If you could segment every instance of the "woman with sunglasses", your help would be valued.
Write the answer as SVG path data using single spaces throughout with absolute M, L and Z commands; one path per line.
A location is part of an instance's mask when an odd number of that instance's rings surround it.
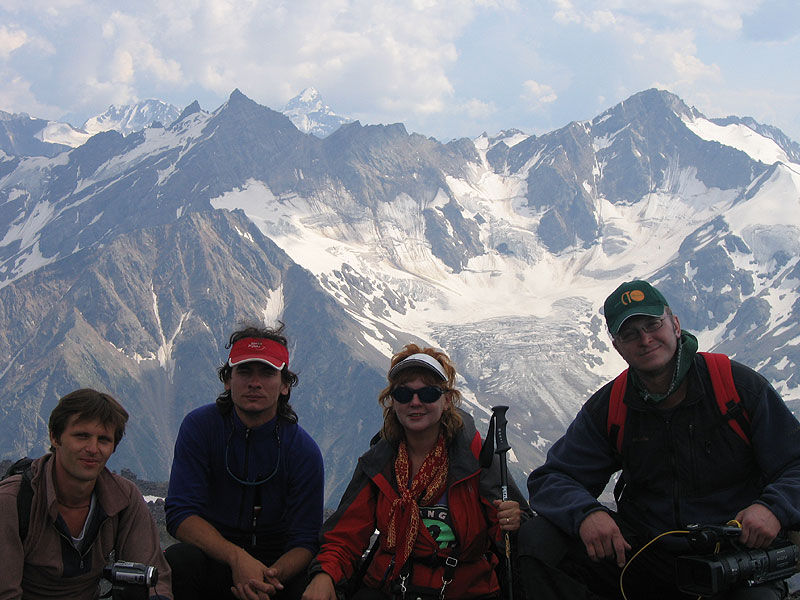
M 388 376 L 389 385 L 378 396 L 384 412 L 384 424 L 377 442 L 358 460 L 358 466 L 336 512 L 323 525 L 321 549 L 310 568 L 312 579 L 303 596 L 304 600 L 334 600 L 346 585 L 353 598 L 364 600 L 392 598 L 499 598 L 500 588 L 495 568 L 498 560 L 491 547 L 502 539 L 503 531 L 514 532 L 519 528 L 525 499 L 510 481 L 510 500 L 501 503 L 498 459 L 487 469 L 479 468 L 478 457 L 482 442 L 471 417 L 459 408 L 461 393 L 454 387 L 456 372 L 449 358 L 441 351 L 409 344 L 393 356 Z M 381 533 L 366 562 L 360 561 L 376 529 Z

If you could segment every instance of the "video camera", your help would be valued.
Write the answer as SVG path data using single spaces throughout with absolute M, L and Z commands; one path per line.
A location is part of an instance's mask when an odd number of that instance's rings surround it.
M 156 567 L 134 562 L 119 561 L 103 568 L 103 578 L 109 581 L 112 585 L 110 592 L 111 600 L 148 600 L 149 596 L 148 589 L 156 585 L 158 578 L 158 572 Z
M 797 571 L 797 564 L 800 557 L 800 548 L 785 539 L 776 539 L 769 549 L 756 549 L 743 547 L 736 541 L 741 533 L 741 528 L 730 526 L 700 525 L 690 525 L 688 539 L 690 547 L 697 555 L 681 556 L 677 558 L 677 585 L 684 593 L 711 596 L 737 585 L 752 586 L 789 577 Z M 715 553 L 717 546 L 720 551 Z

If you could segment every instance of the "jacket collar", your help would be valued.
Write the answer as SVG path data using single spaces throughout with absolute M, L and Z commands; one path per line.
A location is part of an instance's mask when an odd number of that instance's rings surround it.
M 128 494 L 120 485 L 116 477 L 105 467 L 99 475 L 94 488 L 99 506 L 106 515 L 112 516 L 122 511 L 128 504 Z M 54 482 L 54 466 L 55 462 L 53 453 L 48 453 L 34 461 L 34 472 L 31 485 L 35 488 L 44 483 L 48 515 L 55 521 L 58 515 L 57 500 Z
M 624 401 L 629 407 L 635 410 L 662 412 L 668 412 L 682 406 L 693 405 L 700 401 L 704 394 L 704 387 L 700 375 L 701 371 L 707 373 L 704 362 L 699 353 L 694 356 L 693 361 L 687 373 L 686 378 L 687 385 L 686 396 L 682 402 L 673 408 L 663 411 L 656 405 L 648 404 L 642 399 L 634 386 L 629 379 Z M 628 376 L 630 379 L 630 372 Z

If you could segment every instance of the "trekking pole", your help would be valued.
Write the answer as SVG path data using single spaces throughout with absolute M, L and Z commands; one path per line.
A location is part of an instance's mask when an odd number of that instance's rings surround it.
M 507 440 L 506 431 L 507 424 L 506 413 L 508 406 L 496 406 L 492 408 L 493 415 L 492 417 L 495 421 L 495 448 L 494 452 L 500 456 L 501 498 L 504 502 L 508 500 L 508 476 L 507 453 L 511 448 Z M 510 533 L 506 530 L 504 534 L 507 577 L 508 600 L 513 600 L 512 576 L 512 559 Z

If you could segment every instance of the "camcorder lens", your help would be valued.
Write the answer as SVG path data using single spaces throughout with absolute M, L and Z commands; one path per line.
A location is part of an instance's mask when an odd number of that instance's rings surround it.
M 765 550 L 753 549 L 746 549 L 704 556 L 683 556 L 677 558 L 677 586 L 685 593 L 706 596 L 714 595 L 737 585 L 752 586 L 789 577 L 794 574 L 800 553 L 800 548 L 787 541 L 781 541 L 783 545 Z
M 147 588 L 155 586 L 158 580 L 158 572 L 156 567 L 134 562 L 119 561 L 103 569 L 103 578 L 111 582 L 114 600 L 118 598 L 128 598 L 137 597 L 137 594 L 125 594 L 125 589 L 130 588 L 142 591 L 147 598 Z

